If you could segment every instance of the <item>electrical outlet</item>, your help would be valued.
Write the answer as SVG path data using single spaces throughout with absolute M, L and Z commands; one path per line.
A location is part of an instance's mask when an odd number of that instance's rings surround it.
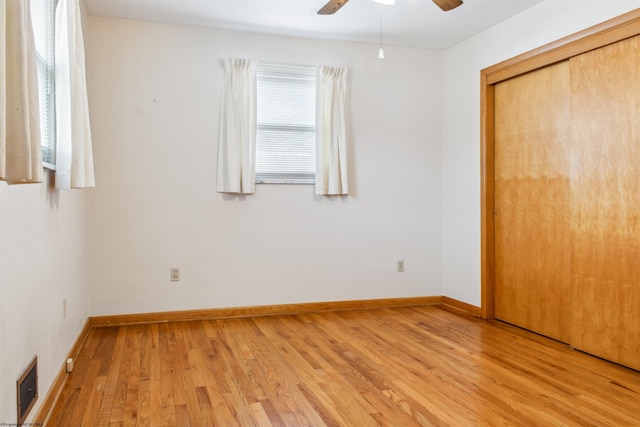
M 67 315 L 67 300 L 68 299 L 64 298 L 63 299 L 62 309 L 63 319 L 66 319 Z
M 405 268 L 405 264 L 404 260 L 397 260 L 397 272 L 404 272 Z
M 180 281 L 180 268 L 175 267 L 170 269 L 170 279 L 172 282 L 176 282 Z

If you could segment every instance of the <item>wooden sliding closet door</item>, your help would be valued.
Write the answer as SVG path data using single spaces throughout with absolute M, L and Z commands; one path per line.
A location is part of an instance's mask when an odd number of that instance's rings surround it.
M 571 80 L 572 166 L 571 174 L 572 208 L 572 257 L 571 261 L 572 279 L 573 319 L 571 346 L 636 369 L 640 369 L 640 38 L 634 37 L 570 59 Z
M 569 63 L 566 61 L 496 84 L 495 92 L 495 317 L 505 321 L 565 342 L 569 340 L 570 286 L 570 176 Z

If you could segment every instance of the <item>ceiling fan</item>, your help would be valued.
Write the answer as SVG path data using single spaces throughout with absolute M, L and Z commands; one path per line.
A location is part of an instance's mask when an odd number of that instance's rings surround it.
M 350 0 L 329 0 L 317 13 L 320 15 L 330 15 L 336 13 L 340 8 L 346 4 Z M 444 11 L 448 11 L 453 9 L 463 4 L 463 0 L 431 0 Z

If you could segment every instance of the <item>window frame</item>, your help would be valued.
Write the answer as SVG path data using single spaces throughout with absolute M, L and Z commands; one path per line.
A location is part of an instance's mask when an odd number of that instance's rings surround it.
M 55 113 L 56 109 L 55 100 L 55 20 L 57 0 L 30 0 L 30 4 L 36 47 L 40 117 L 40 124 L 42 159 L 43 168 L 56 170 L 56 118 Z M 36 31 L 35 25 L 42 25 L 42 21 L 34 19 L 38 12 L 43 14 L 39 17 L 44 21 L 45 28 L 43 33 Z M 44 40 L 38 40 L 38 35 L 43 36 Z M 39 9 L 34 14 L 34 9 Z
M 257 85 L 256 94 L 256 113 L 258 117 L 256 121 L 256 184 L 296 184 L 311 185 L 315 184 L 316 166 L 316 124 L 317 66 L 293 65 L 277 63 L 259 62 L 256 74 Z M 271 79 L 279 79 L 292 84 L 297 81 L 313 85 L 313 97 L 307 108 L 312 104 L 313 114 L 313 126 L 297 124 L 266 124 L 260 121 L 260 112 L 261 82 Z M 259 169 L 260 143 L 260 131 L 270 132 L 268 131 L 284 133 L 289 132 L 297 135 L 304 134 L 313 134 L 313 141 L 311 145 L 311 150 L 301 150 L 297 152 L 299 156 L 311 157 L 313 168 L 305 169 L 305 173 L 297 172 L 288 172 L 278 169 L 267 171 Z M 291 143 L 291 139 L 284 143 Z M 276 167 L 276 162 L 271 165 Z M 282 166 L 287 166 L 283 161 Z

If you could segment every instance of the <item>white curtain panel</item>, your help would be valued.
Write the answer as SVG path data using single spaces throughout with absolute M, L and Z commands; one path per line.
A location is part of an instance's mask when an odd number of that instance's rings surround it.
M 4 180 L 12 184 L 42 182 L 43 176 L 39 116 L 38 82 L 35 43 L 32 28 L 30 9 L 30 2 L 21 0 L 0 0 L 0 180 Z
M 55 187 L 60 189 L 95 187 L 91 132 L 86 83 L 85 56 L 81 14 L 79 0 L 59 0 L 56 11 L 55 52 L 56 118 L 56 166 Z
M 255 153 L 257 110 L 257 88 L 256 77 L 257 61 L 244 59 L 229 58 L 220 60 L 223 78 L 220 112 L 218 150 L 217 191 L 225 193 L 251 194 L 255 192 Z
M 315 193 L 319 195 L 348 195 L 348 188 L 347 146 L 346 131 L 346 89 L 348 69 L 344 68 L 319 66 L 317 76 L 317 84 L 316 165 Z

